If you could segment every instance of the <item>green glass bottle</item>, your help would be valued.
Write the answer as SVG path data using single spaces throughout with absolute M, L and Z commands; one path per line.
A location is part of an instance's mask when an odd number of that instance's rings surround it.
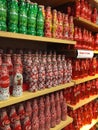
M 35 11 L 34 4 L 30 4 L 28 12 L 28 27 L 32 27 L 35 28 L 36 26 L 36 19 L 34 11 Z
M 26 28 L 27 24 L 27 12 L 26 3 L 23 1 L 22 1 L 19 6 L 19 26 L 25 26 Z
M 36 33 L 36 30 L 32 28 L 28 28 L 27 33 L 27 34 L 34 35 L 35 37 Z
M 18 33 L 18 29 L 17 25 L 13 24 L 8 24 L 8 30 L 9 32 L 13 32 Z
M 0 30 L 5 31 L 6 31 L 7 27 L 6 25 L 7 11 L 7 4 L 6 0 L 0 0 Z
M 8 14 L 8 20 L 10 24 L 18 24 L 18 2 L 16 0 L 12 0 L 10 3 L 8 12 L 9 16 Z
M 37 29 L 37 35 L 39 36 L 43 36 L 44 34 L 44 18 L 42 10 L 42 8 L 43 7 L 39 6 L 37 17 L 37 26 L 36 31 Z
M 27 32 L 27 27 L 23 26 L 19 26 L 19 28 L 18 32 L 24 34 L 28 33 Z
M 7 27 L 6 22 L 0 21 L 0 30 L 2 31 L 6 31 L 7 29 Z

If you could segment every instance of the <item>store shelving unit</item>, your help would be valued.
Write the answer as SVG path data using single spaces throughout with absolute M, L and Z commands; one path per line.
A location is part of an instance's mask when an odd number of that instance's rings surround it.
M 94 118 L 91 123 L 92 124 L 88 124 L 82 127 L 80 130 L 90 130 L 98 121 L 98 119 L 95 120 Z
M 90 102 L 96 99 L 97 97 L 98 99 L 98 95 L 93 95 L 95 96 L 90 96 L 90 97 L 83 100 L 81 100 L 75 105 L 66 104 L 73 110 L 75 110 Z
M 78 84 L 86 82 L 94 79 L 98 78 L 98 74 L 94 75 L 96 76 L 88 76 L 84 78 L 75 80 L 72 81 L 76 84 L 74 85 L 78 85 Z
M 39 42 L 46 42 L 49 43 L 47 42 L 52 43 L 66 44 L 70 44 L 75 45 L 76 43 L 76 41 L 69 40 L 65 40 L 52 38 L 43 37 L 37 36 L 28 35 L 22 34 L 17 33 L 7 32 L 0 31 L 0 37 L 5 38 L 17 39 L 22 40 L 29 40 L 33 42 L 36 42 L 34 41 Z
M 85 27 L 87 29 L 93 32 L 98 32 L 98 25 L 91 22 L 81 17 L 76 17 L 75 19 L 74 17 L 75 24 L 79 26 Z
M 72 123 L 73 119 L 71 117 L 67 116 L 67 119 L 65 121 L 61 121 L 61 123 L 54 128 L 49 129 L 51 130 L 61 130 L 62 129 L 71 123 Z
M 98 78 L 98 74 L 94 75 L 96 76 L 89 76 L 85 78 L 76 80 L 73 80 L 72 82 L 61 85 L 47 89 L 35 92 L 36 93 L 26 92 L 28 91 L 24 92 L 23 91 L 23 95 L 19 97 L 16 98 L 16 97 L 11 96 L 8 100 L 4 101 L 0 101 L 0 108 L 1 108 L 18 103 L 26 100 L 34 98 L 57 91 L 73 86 L 78 84 L 92 80 Z M 0 39 L 15 39 L 35 42 L 50 43 L 54 44 L 58 43 L 59 44 L 63 44 L 68 45 L 66 44 L 75 45 L 76 43 L 76 41 L 66 40 L 51 38 L 35 36 L 28 35 L 16 33 L 6 32 L 0 31 Z M 84 27 L 89 30 L 95 33 L 98 32 L 98 25 L 95 24 L 87 20 L 80 17 L 78 17 L 74 19 L 75 23 L 76 24 L 80 26 Z M 78 1 L 76 0 L 47 0 L 49 1 L 45 0 L 41 1 L 37 0 L 33 0 L 34 2 L 38 2 L 40 4 L 47 5 L 45 6 L 51 5 L 49 6 L 55 7 L 60 6 L 66 3 L 71 2 Z M 96 96 L 91 96 L 88 98 L 80 101 L 80 102 L 73 106 L 73 105 L 68 104 L 68 106 L 72 108 L 72 110 L 76 110 L 77 108 L 81 107 L 86 104 L 97 98 L 98 98 L 98 95 L 94 95 Z M 68 115 L 66 121 L 61 121 L 61 123 L 54 128 L 51 128 L 51 130 L 60 130 L 65 127 L 71 123 L 72 123 L 73 119 L 70 117 Z M 84 126 L 79 130 L 88 130 L 93 126 L 95 125 L 98 120 L 98 119 L 96 120 L 92 120 L 92 123 L 89 125 Z M 91 0 L 93 5 L 97 2 L 95 0 Z M 94 51 L 95 54 L 98 54 L 98 51 Z M 28 42 L 29 46 L 31 45 Z M 11 42 L 10 44 L 12 44 Z
M 74 85 L 74 83 L 72 82 L 68 83 L 67 83 L 63 85 L 61 85 L 54 87 L 48 88 L 40 91 L 34 92 L 26 92 L 28 91 L 24 92 L 23 91 L 23 95 L 19 97 L 15 97 L 11 96 L 10 97 L 9 99 L 4 101 L 0 101 L 0 108 L 1 108 L 14 104 L 24 101 L 29 100 L 27 99 L 32 99 L 43 95 L 51 93 L 57 91 L 70 87 Z

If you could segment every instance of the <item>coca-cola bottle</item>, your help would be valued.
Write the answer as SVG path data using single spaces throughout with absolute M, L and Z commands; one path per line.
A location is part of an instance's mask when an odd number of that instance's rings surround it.
M 62 103 L 61 110 L 61 120 L 64 120 L 62 121 L 66 120 L 67 116 L 67 109 L 66 100 L 64 98 Z
M 21 96 L 23 92 L 23 78 L 21 65 L 17 63 L 17 64 L 14 65 L 13 79 L 13 93 L 12 91 L 13 95 L 13 96 L 18 97 L 16 96 Z
M 10 121 L 8 117 L 6 109 L 2 109 L 0 115 L 0 130 L 11 130 L 10 123 Z
M 52 12 L 53 18 L 52 19 L 53 27 L 52 32 L 52 36 L 53 38 L 57 38 L 58 36 L 58 24 L 57 11 L 54 9 Z
M 26 113 L 25 117 L 23 121 L 23 124 L 22 129 L 25 130 L 32 130 L 31 127 L 31 122 L 28 114 Z
M 61 55 L 58 55 L 57 59 L 58 71 L 58 84 L 63 84 L 63 66 L 61 58 Z
M 47 62 L 46 75 L 46 87 L 48 88 L 52 87 L 53 82 L 52 84 L 53 75 L 52 66 L 52 60 L 51 59 L 52 55 L 50 51 L 50 54 L 47 55 Z
M 58 30 L 57 28 L 58 32 L 57 30 L 58 34 L 58 38 L 62 39 L 63 37 L 63 16 L 61 12 L 59 10 L 57 15 L 58 17 Z
M 56 124 L 59 124 L 61 120 L 61 107 L 59 95 L 59 92 L 56 92 L 55 96 L 56 108 L 56 116 L 57 114 L 56 119 Z
M 42 58 L 40 58 L 40 68 L 38 70 L 38 89 L 41 90 L 45 88 L 45 83 L 46 75 L 45 77 L 46 72 L 45 74 L 45 68 L 44 59 Z
M 10 54 L 6 54 L 5 57 L 5 61 L 7 65 L 8 73 L 9 71 L 10 81 L 10 87 L 12 87 L 13 83 L 13 66 L 11 58 L 11 55 Z
M 38 89 L 38 75 L 39 63 L 38 54 L 36 51 L 36 54 L 31 68 L 29 75 L 30 75 L 29 82 L 29 91 L 34 92 L 36 92 Z
M 63 82 L 64 84 L 67 83 L 67 72 L 68 74 L 67 69 L 67 60 L 65 59 L 65 55 L 63 55 L 62 58 L 63 70 Z
M 52 58 L 52 65 L 53 77 L 53 81 L 52 79 L 53 83 L 53 86 L 57 86 L 58 84 L 58 69 L 56 57 L 56 53 L 54 51 Z
M 81 0 L 81 4 L 80 15 L 82 18 L 85 18 L 85 5 L 84 0 Z
M 19 117 L 16 112 L 16 110 L 14 106 L 11 106 L 10 111 L 9 117 L 10 119 L 11 124 L 11 128 L 14 129 L 15 123 L 15 121 L 18 119 L 16 118 L 20 118 Z
M 30 101 L 26 101 L 25 110 L 26 114 L 28 115 L 30 120 L 31 120 L 32 116 L 32 109 L 31 102 Z
M 48 6 L 46 9 L 45 14 L 45 36 L 48 37 L 52 37 L 52 16 L 51 7 Z
M 51 124 L 51 118 L 50 105 L 50 100 L 49 95 L 46 95 L 45 104 L 45 128 L 46 130 L 50 130 Z
M 7 67 L 6 63 L 4 63 L 1 65 L 0 76 L 0 100 L 7 100 L 9 97 L 10 93 L 9 93 L 10 79 Z
M 63 37 L 64 39 L 68 39 L 69 37 L 68 36 L 69 32 L 69 28 L 68 15 L 64 15 L 63 26 Z
M 19 104 L 18 110 L 18 114 L 20 118 L 21 125 L 23 125 L 23 122 L 25 118 L 25 113 L 26 115 L 25 111 L 24 106 L 21 102 L 21 104 Z M 19 122 L 19 121 L 18 120 L 18 122 Z
M 81 6 L 80 5 L 80 1 L 76 1 L 75 4 L 75 16 L 78 17 L 80 16 Z

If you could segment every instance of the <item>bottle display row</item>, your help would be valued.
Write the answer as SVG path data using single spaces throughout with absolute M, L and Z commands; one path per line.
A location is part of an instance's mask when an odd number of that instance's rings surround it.
M 77 17 L 81 17 L 90 21 L 96 24 L 98 24 L 98 12 L 97 8 L 92 8 L 92 7 L 91 3 L 87 0 L 78 0 L 80 1 L 76 1 L 75 4 L 71 5 L 73 6 L 68 6 L 66 10 L 66 11 L 70 17 L 70 15 Z
M 6 0 L 0 0 L 0 9 L 1 7 L 0 14 L 0 30 L 6 31 L 6 30 L 10 32 L 17 32 L 21 33 L 34 35 L 41 36 L 52 37 L 56 38 L 73 39 L 73 26 L 74 28 L 73 21 L 73 16 L 72 16 L 68 18 L 68 15 L 65 15 L 65 14 L 55 10 L 51 10 L 51 7 L 49 7 L 45 8 L 45 7 L 36 3 L 34 3 L 28 0 L 27 1 L 23 0 L 18 0 L 20 1 L 14 0 L 10 0 L 12 1 Z
M 98 94 L 98 79 L 94 79 L 96 80 L 89 81 L 75 86 L 70 88 L 65 89 L 64 94 L 65 99 L 66 97 L 66 101 L 68 104 L 75 105 L 81 100 L 85 100 L 83 99 L 88 98 L 91 96 L 96 95 Z
M 71 117 L 73 117 L 74 120 L 72 124 L 71 124 L 62 130 L 70 130 L 68 129 L 73 130 L 80 130 L 81 127 L 88 124 L 91 124 L 93 118 L 94 119 L 98 119 L 98 101 L 97 100 L 92 102 L 91 102 L 88 104 L 87 104 L 80 108 L 74 111 L 68 109 L 68 112 Z
M 88 59 L 73 59 L 72 62 L 72 78 L 75 79 L 79 79 L 89 76 L 94 76 L 97 72 L 98 74 L 98 60 L 95 56 L 94 58 Z
M 31 51 L 25 53 L 25 51 L 23 54 L 23 50 L 18 50 L 21 51 L 20 54 L 14 54 L 16 53 L 10 54 L 3 54 L 5 53 L 0 54 L 0 69 L 1 67 L 0 76 L 0 100 L 4 100 L 8 99 L 10 94 L 11 94 L 16 97 L 22 95 L 23 91 L 27 90 L 33 92 L 47 88 L 55 87 L 56 86 L 70 82 L 72 79 L 72 63 L 71 59 L 67 59 L 66 60 L 65 55 L 57 55 L 56 52 L 49 52 L 43 51 L 45 52 L 38 51 L 40 52 L 36 51 L 35 53 Z
M 44 96 L 34 99 L 29 100 L 22 103 L 16 104 L 12 106 L 8 106 L 10 107 L 0 109 L 0 130 L 34 130 L 50 130 L 50 128 L 53 128 L 61 122 L 61 120 L 64 121 L 67 119 L 67 108 L 65 99 L 63 95 L 63 91 L 58 92 L 54 93 Z
M 94 50 L 98 50 L 98 33 L 97 33 L 94 35 L 92 35 L 92 33 L 84 28 L 85 29 L 81 28 L 80 28 L 76 26 L 75 26 L 74 33 L 74 40 L 78 42 L 76 43 L 75 48 L 77 49 L 81 49 Z

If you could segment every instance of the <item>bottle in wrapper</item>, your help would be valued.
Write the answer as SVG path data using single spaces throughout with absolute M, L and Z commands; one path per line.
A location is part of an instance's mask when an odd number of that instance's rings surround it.
M 7 29 L 6 23 L 7 13 L 7 4 L 6 0 L 0 0 L 0 30 L 2 31 L 6 31 Z
M 27 32 L 27 10 L 25 1 L 21 1 L 19 5 L 19 33 L 23 33 L 26 34 Z
M 37 36 L 43 36 L 44 34 L 44 18 L 42 10 L 42 6 L 39 6 L 38 8 L 37 21 L 37 26 L 36 30 L 37 32 L 36 31 Z
M 9 5 L 8 12 L 8 31 L 13 32 L 18 32 L 18 1 L 16 0 L 12 0 Z

